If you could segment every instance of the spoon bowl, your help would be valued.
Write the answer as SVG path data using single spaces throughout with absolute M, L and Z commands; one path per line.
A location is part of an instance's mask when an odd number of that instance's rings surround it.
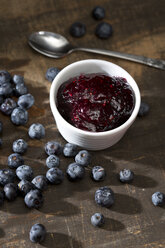
M 59 34 L 54 33 L 50 32 L 43 31 L 39 31 L 39 32 L 32 33 L 29 37 L 28 43 L 33 49 L 40 53 L 50 57 L 59 58 L 64 56 L 72 52 L 73 47 L 66 38 Z

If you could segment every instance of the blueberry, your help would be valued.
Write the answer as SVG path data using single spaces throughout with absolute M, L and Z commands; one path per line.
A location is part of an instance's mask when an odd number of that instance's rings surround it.
M 24 94 L 26 95 L 21 95 L 18 99 L 18 103 L 17 101 L 18 106 L 19 106 L 25 109 L 29 109 L 34 103 L 34 97 L 30 94 Z
M 33 177 L 33 171 L 31 167 L 27 165 L 23 165 L 19 166 L 16 170 L 16 173 L 17 177 L 21 180 L 25 179 L 26 180 L 31 181 Z
M 37 209 L 41 207 L 43 203 L 43 196 L 40 190 L 36 189 L 34 190 L 30 190 L 25 196 L 24 201 L 27 207 L 31 208 L 35 208 Z
M 12 148 L 15 153 L 17 153 L 22 154 L 26 152 L 28 146 L 26 142 L 27 141 L 25 141 L 22 139 L 17 139 L 19 140 L 15 140 L 13 143 L 13 144 Z
M 3 113 L 7 115 L 10 115 L 15 108 L 17 107 L 17 103 L 11 98 L 6 98 L 2 104 L 1 103 L 0 109 L 2 112 Z
M 20 75 L 14 75 L 12 79 L 13 83 L 16 84 L 24 84 L 24 77 Z
M 100 20 L 104 18 L 105 16 L 105 9 L 103 7 L 97 6 L 92 10 L 92 15 L 96 20 Z
M 9 183 L 5 185 L 4 188 L 5 197 L 10 201 L 12 201 L 17 197 L 18 191 L 17 186 L 13 183 Z
M 15 91 L 14 92 L 17 97 L 23 95 L 27 94 L 28 92 L 28 90 L 25 84 L 23 83 L 19 83 L 15 85 Z
M 119 176 L 119 180 L 124 183 L 128 183 L 132 181 L 134 177 L 134 173 L 130 170 L 128 169 L 124 169 L 120 171 Z
M 69 180 L 74 181 L 78 179 L 79 179 L 83 178 L 85 174 L 85 170 L 84 167 L 76 163 L 73 163 L 69 164 L 69 165 L 66 171 L 67 177 L 68 175 Z
M 43 125 L 39 123 L 33 123 L 29 128 L 28 135 L 29 133 L 30 138 L 35 139 L 42 139 L 45 135 L 45 129 Z
M 57 143 L 59 142 L 54 141 L 50 141 L 46 143 L 45 146 L 45 151 L 47 155 L 60 155 L 62 151 L 62 147 L 61 144 Z
M 8 82 L 6 82 L 0 85 L 0 96 L 7 97 L 11 96 L 13 94 L 13 90 L 12 85 Z
M 102 39 L 106 39 L 110 37 L 112 34 L 112 27 L 109 23 L 103 22 L 99 23 L 96 27 L 96 31 L 95 32 L 96 36 L 97 36 Z
M 92 168 L 92 178 L 96 181 L 103 181 L 105 178 L 106 174 L 104 168 L 100 166 L 96 166 Z
M 78 154 L 78 149 L 77 145 L 69 143 L 66 143 L 63 149 L 63 153 L 65 157 L 72 157 L 76 156 L 77 152 Z
M 13 170 L 9 169 L 1 169 L 0 172 L 0 185 L 4 186 L 6 184 L 14 182 L 14 181 L 16 177 L 15 172 Z
M 33 178 L 32 182 L 35 186 L 37 189 L 41 190 L 45 190 L 47 187 L 47 181 L 46 177 L 42 175 L 40 175 L 36 176 L 35 178 Z
M 160 192 L 155 192 L 152 196 L 152 203 L 156 206 L 163 206 L 165 203 L 165 194 Z
M 15 168 L 19 167 L 19 166 L 24 164 L 24 160 L 21 155 L 17 153 L 14 153 L 8 156 L 8 166 L 11 168 Z
M 59 69 L 55 67 L 51 67 L 50 69 L 49 67 L 45 75 L 45 76 L 48 81 L 53 82 L 54 79 L 60 71 Z
M 46 160 L 46 164 L 48 168 L 57 167 L 59 167 L 60 163 L 59 157 L 58 157 L 55 155 L 51 155 L 49 156 L 48 156 Z
M 143 102 L 141 102 L 140 108 L 138 114 L 139 117 L 142 117 L 147 115 L 150 109 L 149 105 L 147 103 Z
M 19 107 L 18 107 L 14 109 L 11 114 L 11 120 L 13 124 L 18 125 L 25 125 L 27 123 L 28 119 L 28 112 L 26 110 Z
M 25 180 L 21 180 L 18 184 L 17 186 L 20 193 L 24 196 L 31 190 L 35 189 L 35 185 L 32 183 L 24 179 Z
M 2 133 L 3 128 L 3 124 L 0 120 L 0 133 Z
M 95 213 L 95 214 L 91 216 L 91 224 L 96 227 L 101 227 L 105 222 L 104 216 L 100 213 Z
M 0 106 L 2 104 L 4 100 L 2 95 L 1 97 L 0 95 Z
M 34 224 L 31 228 L 29 235 L 30 240 L 35 243 L 40 243 L 44 240 L 46 235 L 46 231 L 45 227 L 41 224 L 37 223 L 38 224 Z
M 11 76 L 10 73 L 4 70 L 0 70 L 0 84 L 2 84 L 6 82 L 9 82 L 11 80 Z
M 109 207 L 114 204 L 114 193 L 109 187 L 105 186 L 100 188 L 95 192 L 95 200 L 97 204 L 102 206 L 103 207 Z
M 4 191 L 0 191 L 0 206 L 3 204 L 4 200 Z
M 80 37 L 84 36 L 86 32 L 86 28 L 85 24 L 84 24 L 80 22 L 76 22 L 72 24 L 70 28 L 70 34 L 74 37 Z
M 62 182 L 64 179 L 64 175 L 63 173 L 59 168 L 55 167 L 50 169 L 49 169 L 46 174 L 46 177 L 50 183 L 54 184 L 58 184 L 62 183 Z
M 75 162 L 83 166 L 88 166 L 91 161 L 91 156 L 89 152 L 85 150 L 81 150 L 75 157 Z

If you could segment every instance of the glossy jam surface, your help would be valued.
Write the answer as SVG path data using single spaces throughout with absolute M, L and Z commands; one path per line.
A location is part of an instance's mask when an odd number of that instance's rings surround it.
M 62 84 L 59 89 L 57 95 L 57 107 L 60 113 L 67 122 L 78 128 L 83 130 L 95 132 L 99 132 L 111 130 L 121 125 L 128 120 L 134 108 L 134 102 L 135 100 L 133 91 L 131 87 L 128 83 L 126 79 L 121 77 L 111 77 L 107 75 L 103 74 L 90 74 L 84 75 L 84 74 L 77 77 L 70 79 Z

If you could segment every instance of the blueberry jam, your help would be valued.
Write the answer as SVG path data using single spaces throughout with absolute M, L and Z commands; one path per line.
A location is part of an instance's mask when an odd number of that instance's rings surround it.
M 111 130 L 121 125 L 128 120 L 133 110 L 135 100 L 133 91 L 131 87 L 128 83 L 126 79 L 121 77 L 111 77 L 107 75 L 103 74 L 90 74 L 84 75 L 84 74 L 77 77 L 70 79 L 62 84 L 59 89 L 57 95 L 57 106 L 60 113 L 67 122 L 78 128 L 83 130 L 95 132 L 99 132 Z

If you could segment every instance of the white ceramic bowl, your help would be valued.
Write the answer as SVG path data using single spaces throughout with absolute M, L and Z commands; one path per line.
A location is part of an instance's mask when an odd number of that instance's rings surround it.
M 135 120 L 139 110 L 140 104 L 140 93 L 138 87 L 136 83 L 129 73 L 117 65 L 103 60 L 90 59 L 88 60 L 84 60 L 73 63 L 69 65 L 62 70 L 58 74 L 53 81 L 50 92 L 50 103 L 51 109 L 57 125 L 59 131 L 66 141 L 77 145 L 89 150 L 101 150 L 109 147 L 113 145 L 119 141 L 125 133 Z M 57 92 L 61 84 L 73 77 L 83 74 L 98 73 L 105 73 L 111 76 L 115 76 L 122 77 L 126 78 L 128 82 L 131 86 L 134 92 L 135 96 L 135 106 L 133 111 L 129 119 L 125 123 L 118 127 L 112 130 L 103 132 L 91 132 L 82 130 L 75 127 L 70 124 L 62 117 L 57 108 L 57 102 L 56 100 Z

